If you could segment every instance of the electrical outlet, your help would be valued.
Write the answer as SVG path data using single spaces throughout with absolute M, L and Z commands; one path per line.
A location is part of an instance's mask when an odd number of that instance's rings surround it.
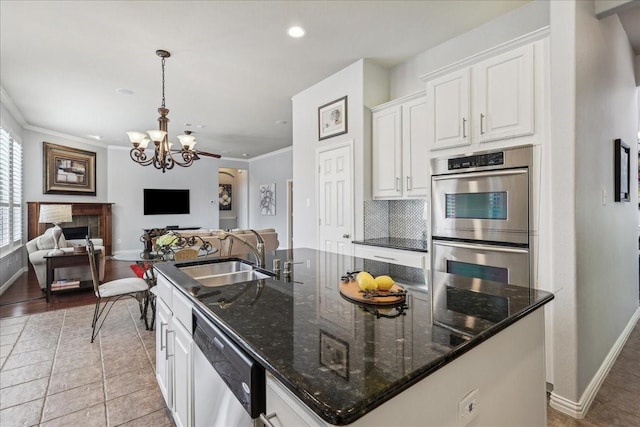
M 479 389 L 476 388 L 469 393 L 459 401 L 458 408 L 458 423 L 459 427 L 464 427 L 470 424 L 477 416 L 479 409 Z

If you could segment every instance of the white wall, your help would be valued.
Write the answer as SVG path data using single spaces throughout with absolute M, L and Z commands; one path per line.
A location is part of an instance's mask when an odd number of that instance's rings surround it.
M 108 151 L 108 196 L 105 201 L 113 202 L 113 243 L 114 253 L 125 250 L 142 249 L 142 244 L 139 240 L 144 228 L 163 227 L 169 225 L 177 225 L 181 227 L 200 227 L 209 229 L 218 228 L 219 221 L 218 198 L 218 168 L 223 167 L 248 169 L 248 162 L 234 159 L 218 159 L 203 157 L 188 168 L 177 167 L 164 173 L 151 166 L 144 167 L 136 164 L 129 158 L 129 148 L 111 147 Z M 143 188 L 190 189 L 190 215 L 143 215 Z
M 253 229 L 275 228 L 278 233 L 280 248 L 286 248 L 287 244 L 286 234 L 287 226 L 287 180 L 292 178 L 292 171 L 293 153 L 292 146 L 284 149 L 255 158 L 250 161 L 251 167 L 249 177 L 249 222 Z M 260 215 L 260 185 L 275 183 L 276 197 L 276 206 L 275 215 Z
M 342 143 L 353 140 L 354 171 L 354 239 L 362 239 L 364 234 L 364 200 L 370 198 L 371 178 L 370 139 L 370 107 L 388 101 L 388 75 L 386 71 L 366 60 L 360 60 L 318 83 L 313 86 L 292 97 L 293 105 L 293 165 L 294 197 L 294 247 L 305 247 L 316 248 L 318 235 L 316 153 L 319 148 Z M 348 133 L 318 141 L 318 107 L 346 95 L 348 96 Z
M 637 170 L 637 124 L 638 116 L 634 72 L 634 56 L 617 14 L 597 21 L 592 2 L 577 2 L 576 25 L 576 199 L 577 297 L 578 353 L 579 357 L 577 382 L 579 394 L 583 392 L 638 306 L 638 277 L 636 224 L 638 204 L 635 178 L 631 180 L 631 203 L 613 203 L 613 140 L 620 137 L 632 149 L 630 173 Z M 602 207 L 601 194 L 603 190 L 608 194 L 606 205 Z
M 392 69 L 390 73 L 391 93 L 391 100 L 425 89 L 424 85 L 418 77 L 449 65 L 525 34 L 532 32 L 549 24 L 549 2 L 545 0 L 535 0 L 530 3 L 493 20 L 477 28 L 419 54 Z

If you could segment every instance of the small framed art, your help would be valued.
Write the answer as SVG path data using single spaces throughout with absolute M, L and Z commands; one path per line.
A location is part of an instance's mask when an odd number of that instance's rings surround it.
M 347 96 L 345 96 L 336 100 L 319 107 L 318 110 L 318 124 L 319 140 L 330 138 L 339 135 L 344 134 L 348 132 L 347 101 Z
M 617 202 L 630 202 L 630 147 L 620 139 L 616 139 L 614 142 L 614 200 Z

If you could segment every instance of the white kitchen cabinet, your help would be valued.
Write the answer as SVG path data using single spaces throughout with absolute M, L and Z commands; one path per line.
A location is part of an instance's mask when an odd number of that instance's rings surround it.
M 534 111 L 536 101 L 534 55 L 534 44 L 530 43 L 505 51 L 492 55 L 488 53 L 483 60 L 453 71 L 431 77 L 427 76 L 427 142 L 430 150 L 438 150 L 510 138 L 532 135 L 535 131 Z
M 476 66 L 477 74 L 477 101 L 475 107 L 477 125 L 476 134 L 480 143 L 500 139 L 529 135 L 534 132 L 534 88 L 533 45 L 530 44 L 496 56 L 481 62 Z
M 266 413 L 269 420 L 273 426 L 280 427 L 326 426 L 328 425 L 315 414 L 302 402 L 269 373 L 267 371 L 266 376 Z
M 427 82 L 426 120 L 427 134 L 427 144 L 431 150 L 435 150 L 471 144 L 470 132 L 471 100 L 470 85 L 471 68 L 465 68 L 440 77 Z
M 361 258 L 369 259 L 384 262 L 418 268 L 427 269 L 429 268 L 429 258 L 427 253 L 423 252 L 413 251 L 366 245 L 356 244 L 354 247 L 354 256 Z
M 178 427 L 193 426 L 193 412 L 192 408 L 193 394 L 193 351 L 191 303 L 185 296 L 181 295 L 165 277 L 159 274 L 155 292 L 157 296 L 156 305 L 156 375 L 161 391 Z
M 173 404 L 173 366 L 168 357 L 169 353 L 167 336 L 171 326 L 172 314 L 168 307 L 159 296 L 156 301 L 156 376 L 159 387 L 164 398 L 168 408 L 172 408 Z
M 372 155 L 373 197 L 379 199 L 413 198 L 427 196 L 430 182 L 427 163 L 428 153 L 426 142 L 426 102 L 423 91 L 376 107 L 372 111 Z

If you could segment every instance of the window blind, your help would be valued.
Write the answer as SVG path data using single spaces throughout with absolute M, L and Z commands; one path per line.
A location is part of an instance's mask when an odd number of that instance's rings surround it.
M 0 128 L 0 254 L 4 255 L 9 252 L 22 243 L 23 225 L 23 215 L 22 204 L 23 192 L 22 147 L 21 143 L 16 140 L 4 129 Z

